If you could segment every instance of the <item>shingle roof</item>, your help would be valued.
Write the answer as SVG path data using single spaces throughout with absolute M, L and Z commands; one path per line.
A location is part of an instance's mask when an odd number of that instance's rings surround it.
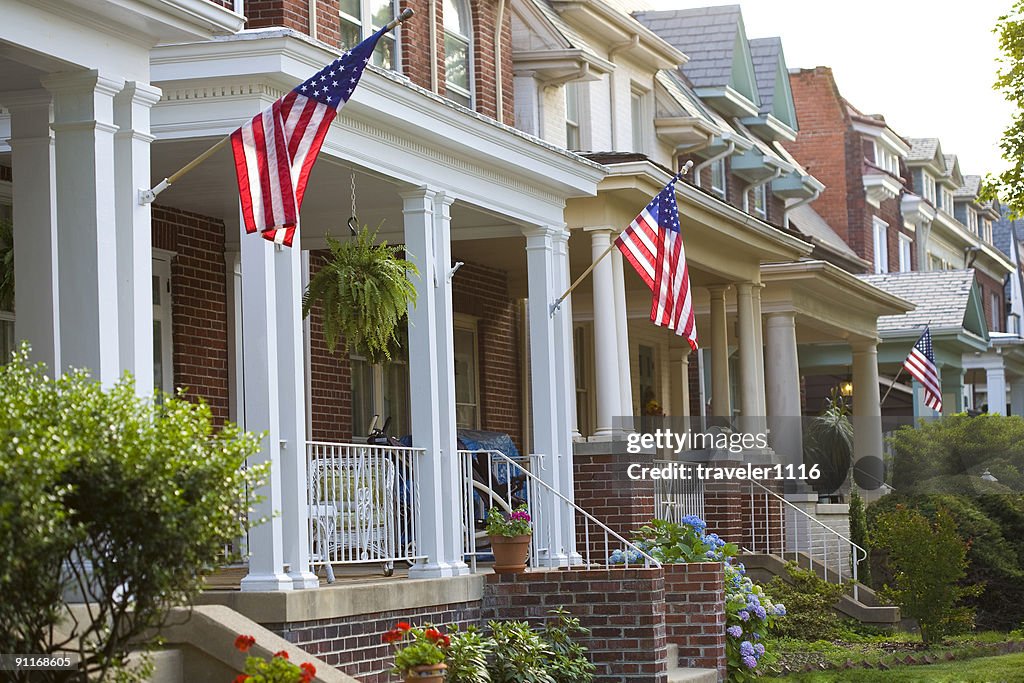
M 939 143 L 938 138 L 906 138 L 907 142 L 912 146 L 908 158 L 909 161 L 928 161 L 934 158 L 938 149 Z
M 981 181 L 981 177 L 976 175 L 964 175 L 964 184 L 953 191 L 954 197 L 958 198 L 962 197 L 972 199 L 976 198 L 980 190 Z
M 807 203 L 790 209 L 789 214 L 792 224 L 804 234 L 825 244 L 837 251 L 852 258 L 857 258 L 857 255 L 848 245 L 818 213 Z
M 689 56 L 689 61 L 683 68 L 683 72 L 697 88 L 730 85 L 736 35 L 741 19 L 740 5 L 722 6 L 662 11 L 644 11 L 633 13 L 636 19 L 663 39 Z
M 534 0 L 534 5 L 538 8 L 545 18 L 567 43 L 570 47 L 581 49 L 585 52 L 592 55 L 595 54 L 587 43 L 573 28 L 569 26 L 553 8 L 549 5 L 548 0 Z
M 963 326 L 974 281 L 974 270 L 968 269 L 857 275 L 863 280 L 916 305 L 916 309 L 906 314 L 879 317 L 878 330 L 881 334 L 913 329 L 922 330 L 928 324 L 934 329 L 958 328 Z
M 772 109 L 779 57 L 782 49 L 781 37 L 769 37 L 749 40 L 749 44 L 754 67 L 757 86 L 761 102 L 760 113 L 770 113 Z
M 1018 221 L 1009 219 L 1007 210 L 1002 210 L 1000 220 L 993 222 L 993 244 L 1001 251 L 1008 256 L 1012 255 L 1011 246 L 1014 234 L 1014 226 Z M 1018 226 L 1016 230 L 1017 234 L 1021 234 L 1023 226 Z

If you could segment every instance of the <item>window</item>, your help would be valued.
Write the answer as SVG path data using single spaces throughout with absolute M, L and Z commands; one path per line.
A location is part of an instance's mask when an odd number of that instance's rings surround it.
M 888 263 L 888 243 L 887 232 L 888 224 L 875 216 L 873 223 L 874 269 L 876 273 L 885 273 L 889 272 Z
M 390 435 L 402 436 L 410 433 L 407 335 L 404 330 L 399 335 L 401 348 L 397 353 L 393 353 L 392 362 L 385 366 L 371 364 L 364 358 L 355 354 L 350 355 L 352 411 L 352 427 L 354 435 L 365 436 L 374 415 L 381 416 L 377 426 L 382 426 L 384 420 L 391 417 Z
M 397 1 L 393 0 L 340 0 L 340 40 L 342 48 L 351 48 L 391 21 L 399 13 Z M 395 37 L 393 32 L 382 36 L 373 53 L 373 65 L 391 69 L 398 69 L 398 63 Z
M 152 260 L 153 359 L 154 388 L 165 393 L 174 393 L 172 330 L 171 271 L 172 253 L 156 252 Z
M 978 224 L 977 215 L 972 209 L 968 208 L 967 213 L 968 224 L 967 226 L 970 231 L 975 234 L 978 234 Z
M 945 269 L 943 260 L 939 257 L 934 255 L 929 255 L 929 260 L 930 270 L 934 271 L 941 270 Z
M 461 429 L 480 429 L 480 421 L 478 357 L 477 325 L 475 320 L 468 321 L 456 320 L 454 331 L 455 392 L 456 412 L 456 426 Z
M 934 206 L 936 203 L 936 188 L 934 179 L 925 171 L 922 170 L 923 186 L 922 190 L 924 198 L 930 201 Z
M 579 89 L 579 84 L 575 82 L 571 82 L 566 84 L 564 88 L 565 102 L 566 140 L 566 148 L 570 150 L 581 150 L 579 103 L 580 94 Z
M 646 123 L 644 94 L 640 92 L 634 91 L 631 96 L 632 151 L 639 153 L 645 153 L 645 137 Z
M 990 317 L 991 331 L 998 332 L 1002 332 L 1003 307 L 1002 298 L 997 292 L 990 292 Z
M 950 215 L 954 215 L 954 205 L 953 196 L 952 192 L 947 189 L 943 189 L 942 193 L 942 197 L 943 209 Z
M 445 75 L 447 98 L 467 107 L 472 107 L 472 92 L 471 45 L 472 27 L 471 16 L 468 4 L 465 0 L 444 0 L 443 14 L 445 57 Z
M 726 167 L 724 159 L 719 159 L 711 164 L 711 191 L 722 199 L 726 199 L 727 195 L 727 188 Z
M 591 434 L 589 415 L 588 390 L 588 364 L 585 343 L 585 330 L 581 325 L 574 328 L 574 368 L 575 374 L 577 427 L 581 435 L 587 436 Z
M 897 177 L 900 177 L 899 168 L 899 156 L 893 153 L 875 140 L 872 144 L 874 151 L 874 162 L 877 167 L 885 170 Z
M 913 242 L 910 236 L 900 233 L 899 236 L 899 268 L 900 272 L 908 272 L 912 270 L 912 246 Z
M 654 414 L 652 402 L 660 407 L 661 402 L 657 392 L 655 376 L 656 361 L 654 348 L 641 344 L 638 348 L 638 375 L 637 379 L 640 402 L 640 415 Z
M 753 189 L 752 192 L 753 198 L 752 207 L 754 214 L 767 221 L 767 184 L 763 184 Z

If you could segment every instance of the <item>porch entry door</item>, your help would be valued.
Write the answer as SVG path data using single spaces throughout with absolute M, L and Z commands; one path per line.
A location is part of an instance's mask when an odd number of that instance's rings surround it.
M 153 337 L 153 349 L 154 389 L 171 394 L 174 390 L 172 332 L 171 271 L 169 257 L 155 256 L 152 261 Z

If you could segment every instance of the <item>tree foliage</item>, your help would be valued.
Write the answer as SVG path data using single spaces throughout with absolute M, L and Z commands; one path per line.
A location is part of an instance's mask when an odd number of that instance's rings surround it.
M 1009 13 L 1000 17 L 995 29 L 1001 54 L 999 60 L 1000 64 L 994 86 L 1014 108 L 1013 119 L 1000 140 L 1001 155 L 1010 165 L 1008 169 L 997 175 L 988 175 L 981 192 L 983 199 L 999 199 L 1004 206 L 1008 207 L 1015 218 L 1024 215 L 1024 0 L 1016 0 Z
M 82 371 L 51 379 L 42 365 L 29 365 L 25 347 L 0 373 L 0 653 L 50 653 L 70 649 L 81 655 L 81 680 L 128 680 L 140 674 L 126 669 L 127 656 L 135 641 L 163 625 L 173 607 L 189 603 L 200 590 L 203 576 L 222 558 L 226 544 L 239 533 L 246 513 L 244 489 L 257 485 L 263 468 L 244 469 L 246 457 L 258 450 L 258 439 L 231 426 L 215 431 L 209 407 L 168 396 L 160 404 L 138 398 L 129 377 L 107 390 Z M 68 672 L 35 671 L 32 681 L 61 680 Z M 80 609 L 69 609 L 64 601 L 73 593 L 85 601 Z
M 849 410 L 841 396 L 834 390 L 822 414 L 810 420 L 805 430 L 803 441 L 803 459 L 808 468 L 818 465 L 821 476 L 817 479 L 810 482 L 818 493 L 827 494 L 838 490 L 847 477 L 852 459 L 854 431 L 849 415 Z
M 383 243 L 375 244 L 376 233 L 364 226 L 355 237 L 343 242 L 328 236 L 327 241 L 331 255 L 311 278 L 303 299 L 303 317 L 307 316 L 317 304 L 322 308 L 324 336 L 332 353 L 341 339 L 348 349 L 363 356 L 371 363 L 390 361 L 392 352 L 398 342 L 397 329 L 407 312 L 408 304 L 416 302 L 416 290 L 407 274 L 419 274 L 416 265 L 397 256 L 402 248 Z
M 15 281 L 14 262 L 14 245 L 13 224 L 9 221 L 0 218 L 0 311 L 12 311 L 14 306 L 14 285 Z

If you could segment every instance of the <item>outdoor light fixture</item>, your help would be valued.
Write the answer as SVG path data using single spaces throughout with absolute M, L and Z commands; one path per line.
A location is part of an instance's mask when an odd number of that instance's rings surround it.
M 853 393 L 853 381 L 847 380 L 840 383 L 839 390 L 840 388 L 840 394 L 844 397 L 851 397 Z
M 998 482 L 998 480 L 995 476 L 991 474 L 990 470 L 986 468 L 980 476 L 981 479 L 986 481 L 993 482 Z

